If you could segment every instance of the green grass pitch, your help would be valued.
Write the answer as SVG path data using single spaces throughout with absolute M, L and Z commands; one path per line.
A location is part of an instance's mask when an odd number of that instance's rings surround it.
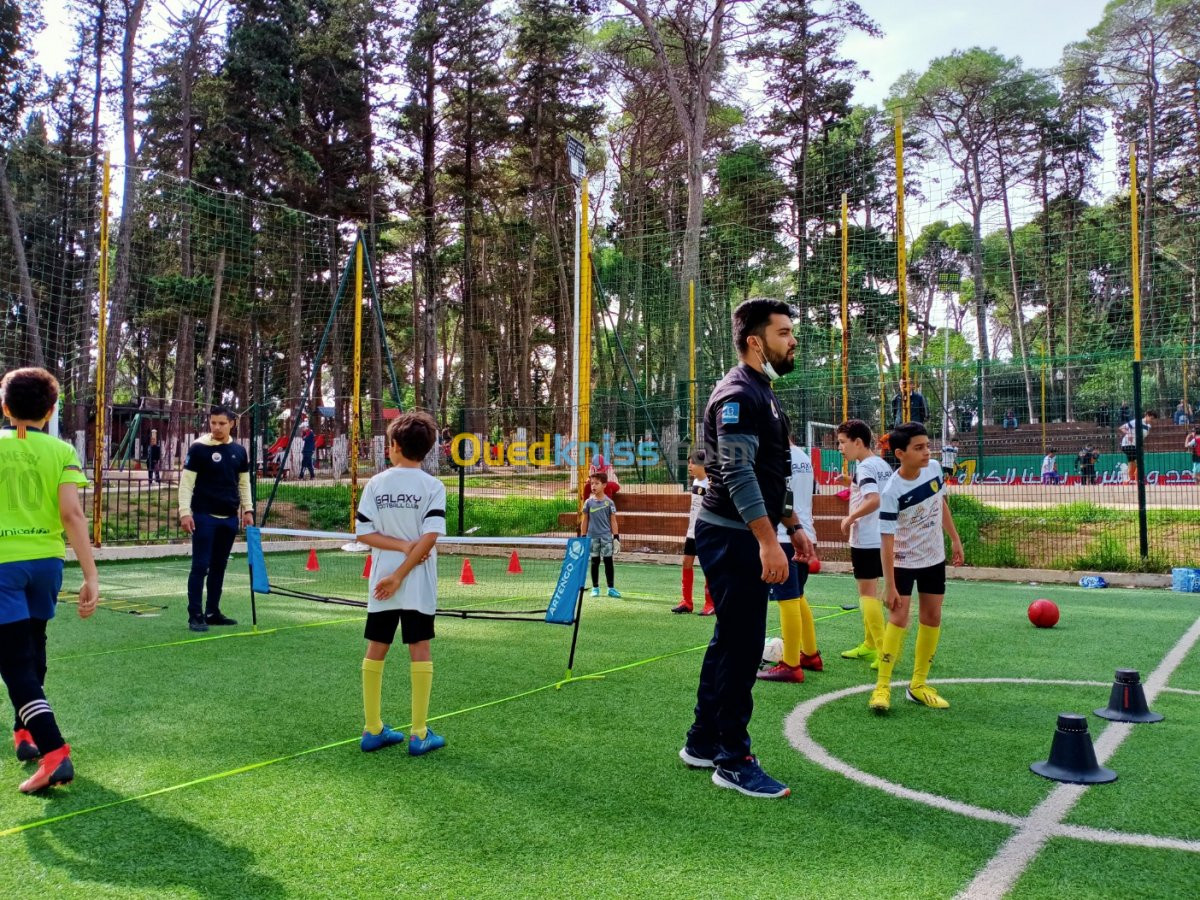
M 0 888 L 1 896 L 146 897 L 841 897 L 952 897 L 968 886 L 1018 828 L 938 809 L 826 770 L 790 744 L 784 722 L 802 702 L 869 681 L 867 666 L 837 656 L 862 638 L 860 614 L 839 609 L 856 596 L 849 576 L 816 576 L 808 588 L 827 669 L 799 685 L 761 683 L 755 688 L 754 749 L 769 772 L 791 784 L 793 795 L 782 801 L 753 800 L 712 786 L 707 773 L 686 769 L 676 755 L 690 720 L 699 663 L 713 620 L 668 613 L 678 594 L 679 568 L 618 563 L 617 584 L 626 598 L 586 600 L 575 674 L 607 672 L 605 678 L 552 687 L 564 674 L 571 630 L 544 624 L 438 619 L 432 715 L 448 749 L 414 760 L 400 748 L 361 754 L 361 610 L 260 595 L 258 633 L 251 632 L 245 559 L 232 560 L 223 607 L 242 624 L 196 636 L 185 629 L 187 560 L 102 564 L 102 597 L 151 606 L 142 616 L 107 608 L 82 622 L 65 602 L 51 626 L 48 692 L 73 751 L 78 777 L 72 785 L 32 798 L 15 790 L 27 770 L 6 750 L 0 774 Z M 914 640 L 908 636 L 889 718 L 869 716 L 864 692 L 819 706 L 807 721 L 808 735 L 836 759 L 893 784 L 1023 819 L 1057 787 L 1027 771 L 1048 752 L 1057 713 L 1103 707 L 1115 668 L 1137 668 L 1145 681 L 1200 616 L 1200 595 L 951 582 L 932 679 L 1011 678 L 1100 684 L 943 684 L 952 709 L 934 712 L 902 701 Z M 1011 889 L 1017 898 L 1190 896 L 1200 877 L 1200 651 L 1191 650 L 1153 705 L 1167 720 L 1135 727 L 1110 761 L 1120 780 L 1086 790 L 1063 824 L 1188 841 L 1182 850 L 1054 835 L 1036 854 Z M 471 559 L 478 585 L 458 586 L 459 558 L 445 556 L 443 605 L 533 609 L 544 606 L 557 565 L 523 558 L 524 575 L 505 575 L 506 559 Z M 361 556 L 321 551 L 321 573 L 304 572 L 305 554 L 269 557 L 273 579 L 362 597 Z M 384 721 L 405 728 L 409 709 L 407 655 L 397 646 L 384 673 Z M 1038 596 L 1056 600 L 1063 618 L 1053 630 L 1033 629 L 1024 610 Z M 1093 738 L 1110 726 L 1089 714 Z

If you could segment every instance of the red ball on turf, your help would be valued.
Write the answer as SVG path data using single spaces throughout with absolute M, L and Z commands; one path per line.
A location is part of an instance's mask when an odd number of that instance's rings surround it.
M 1050 628 L 1057 624 L 1060 614 L 1057 605 L 1048 599 L 1036 599 L 1028 608 L 1028 617 L 1032 624 L 1040 628 Z
M 808 560 L 808 570 L 809 574 L 819 574 L 821 567 L 821 563 L 820 559 L 814 556 Z

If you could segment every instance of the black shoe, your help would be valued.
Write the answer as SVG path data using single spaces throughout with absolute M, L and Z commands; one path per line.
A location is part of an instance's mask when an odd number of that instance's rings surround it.
M 198 616 L 189 617 L 188 626 L 190 630 L 197 632 L 207 632 L 209 627 L 204 617 Z
M 219 612 L 209 614 L 204 618 L 209 626 L 230 626 L 238 624 L 236 620 L 228 617 Z

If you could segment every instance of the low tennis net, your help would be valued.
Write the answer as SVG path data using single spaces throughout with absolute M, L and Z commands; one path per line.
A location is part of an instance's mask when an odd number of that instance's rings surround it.
M 437 542 L 436 555 L 439 615 L 544 621 L 570 625 L 574 620 L 574 595 L 582 584 L 571 583 L 570 612 L 560 607 L 552 618 L 548 615 L 573 549 L 576 558 L 572 571 L 586 569 L 587 554 L 574 538 L 478 538 L 440 537 Z M 246 532 L 253 593 L 278 595 L 325 603 L 358 607 L 367 606 L 369 577 L 377 556 L 351 533 L 280 528 L 251 528 Z

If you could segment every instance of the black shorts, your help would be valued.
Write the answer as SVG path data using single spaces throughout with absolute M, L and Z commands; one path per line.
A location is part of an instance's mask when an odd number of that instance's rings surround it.
M 683 555 L 686 556 L 696 556 L 696 545 L 694 537 L 687 537 L 684 544 Z
M 398 627 L 400 628 L 403 644 L 411 644 L 435 638 L 434 626 L 435 616 L 408 609 L 395 609 L 368 613 L 364 631 L 365 640 L 392 645 Z
M 789 561 L 788 579 L 783 583 L 770 585 L 768 599 L 772 601 L 789 600 L 796 599 L 804 596 L 804 590 L 809 573 L 807 562 L 800 562 L 794 559 L 795 548 L 790 543 L 780 545 Z
M 856 579 L 866 580 L 882 578 L 883 574 L 880 548 L 862 548 L 850 547 L 853 574 Z
M 1129 462 L 1133 462 L 1136 461 L 1137 453 L 1136 445 L 1122 446 L 1121 450 L 1124 454 Z
M 926 568 L 910 569 L 898 567 L 894 568 L 895 576 L 895 586 L 900 596 L 910 597 L 915 583 L 918 593 L 944 595 L 946 582 L 945 572 L 946 566 L 944 561 Z

